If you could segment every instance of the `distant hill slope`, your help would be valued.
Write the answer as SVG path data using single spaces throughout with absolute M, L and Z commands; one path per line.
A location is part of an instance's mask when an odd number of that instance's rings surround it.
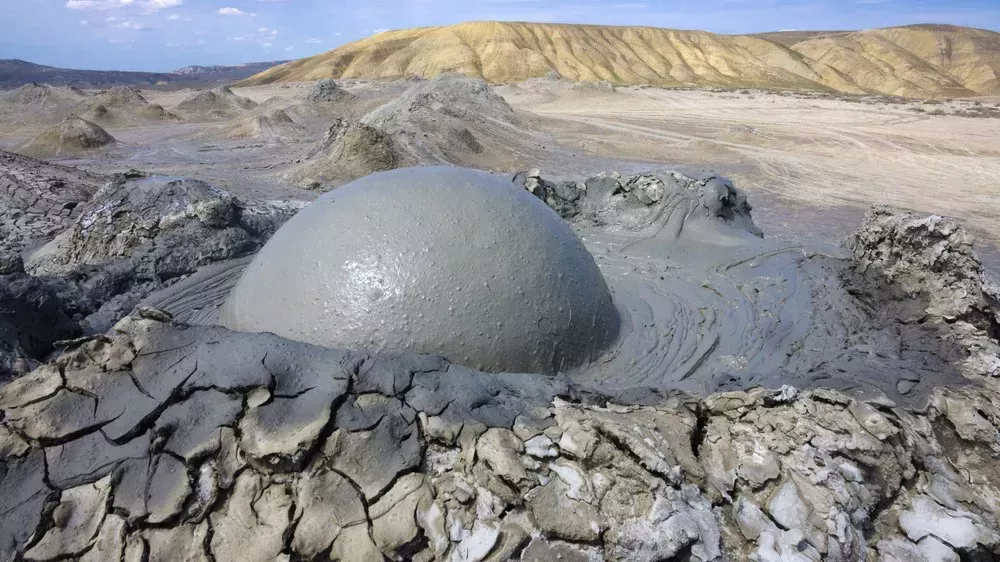
M 573 80 L 606 80 L 618 84 L 650 84 L 659 86 L 794 89 L 802 88 L 917 97 L 955 97 L 1000 93 L 1000 34 L 990 31 L 950 26 L 923 25 L 850 32 L 791 32 L 736 36 L 648 27 L 624 27 L 506 22 L 474 22 L 448 26 L 384 32 L 322 54 L 274 67 L 239 83 L 249 85 L 328 78 L 391 78 L 415 75 L 430 77 L 450 71 L 481 77 L 493 83 L 507 83 L 545 75 L 554 70 Z
M 192 66 L 169 73 L 113 71 L 73 70 L 40 65 L 17 59 L 0 59 L 0 89 L 13 89 L 29 83 L 47 84 L 56 86 L 69 85 L 81 87 L 107 87 L 119 85 L 146 86 L 162 85 L 178 87 L 185 87 L 235 82 L 287 61 L 263 62 L 229 66 Z

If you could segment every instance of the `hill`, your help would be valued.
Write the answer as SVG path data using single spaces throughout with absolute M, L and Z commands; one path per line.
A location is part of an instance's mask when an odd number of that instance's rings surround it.
M 145 86 L 197 87 L 240 80 L 287 61 L 250 63 L 231 66 L 195 66 L 183 68 L 169 73 L 80 70 L 51 67 L 16 59 L 0 59 L 0 89 L 13 89 L 27 84 L 34 83 L 58 86 L 71 85 L 81 87 L 98 88 L 122 85 Z
M 834 90 L 849 93 L 874 93 L 911 97 L 952 97 L 1000 94 L 1000 34 L 991 31 L 949 26 L 925 25 L 847 32 L 789 32 L 738 36 L 657 28 L 503 22 L 470 22 L 455 25 L 384 32 L 318 55 L 274 67 L 241 82 L 240 86 L 331 78 L 395 78 L 416 75 L 428 78 L 447 72 L 465 73 L 495 83 L 509 83 L 546 75 L 553 71 L 572 80 L 594 81 L 605 80 L 618 85 L 646 84 L 670 87 L 701 87 Z

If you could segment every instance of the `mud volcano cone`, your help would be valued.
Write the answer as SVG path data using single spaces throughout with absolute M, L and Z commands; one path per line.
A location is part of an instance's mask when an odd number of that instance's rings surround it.
M 95 123 L 73 116 L 54 127 L 44 131 L 27 142 L 16 151 L 24 155 L 40 158 L 55 157 L 78 156 L 115 143 L 116 139 Z
M 256 257 L 230 295 L 220 314 L 223 326 L 246 332 L 271 332 L 284 337 L 335 348 L 408 351 L 443 355 L 454 362 L 483 370 L 553 374 L 595 361 L 618 336 L 619 318 L 609 290 L 595 262 L 571 228 L 540 201 L 502 176 L 459 168 L 432 167 L 400 169 L 371 175 L 324 195 L 281 228 Z

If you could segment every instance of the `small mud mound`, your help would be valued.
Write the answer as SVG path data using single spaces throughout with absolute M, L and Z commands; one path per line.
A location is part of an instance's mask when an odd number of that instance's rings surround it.
M 272 112 L 267 116 L 273 123 L 280 124 L 294 124 L 294 122 L 288 114 L 283 110 L 278 109 Z
M 26 106 L 37 108 L 50 108 L 59 106 L 74 105 L 90 98 L 87 93 L 75 87 L 70 86 L 60 87 L 36 84 L 32 83 L 0 95 L 0 100 L 8 104 Z
M 573 90 L 578 91 L 589 92 L 612 93 L 616 93 L 616 87 L 605 79 L 597 82 L 583 81 L 575 83 L 572 87 Z
M 141 108 L 137 111 L 137 115 L 140 117 L 151 120 L 179 120 L 180 118 L 176 115 L 169 112 L 159 104 L 150 104 Z
M 97 96 L 97 103 L 109 108 L 137 108 L 149 105 L 148 101 L 143 96 L 139 90 L 130 86 L 116 86 L 103 92 Z
M 316 82 L 307 95 L 307 101 L 319 103 L 325 102 L 340 102 L 353 101 L 357 97 L 342 88 L 333 79 L 324 79 Z
M 340 87 L 340 85 L 329 79 L 317 81 L 306 96 L 306 100 L 316 103 L 324 103 L 350 101 L 357 99 L 355 95 Z
M 375 172 L 385 171 L 404 166 L 408 162 L 391 136 L 378 129 L 363 123 L 349 124 L 339 119 L 329 130 L 321 147 L 311 155 L 306 162 L 290 171 L 287 176 L 292 182 L 304 188 L 315 189 L 323 187 L 334 187 Z
M 523 142 L 522 122 L 508 103 L 483 81 L 456 75 L 443 75 L 433 80 L 416 83 L 397 98 L 363 117 L 362 122 L 387 134 L 397 141 L 407 158 L 418 164 L 438 164 L 445 163 L 478 167 L 504 167 L 510 150 Z
M 222 87 L 198 92 L 189 97 L 176 106 L 176 111 L 191 118 L 197 118 L 213 120 L 229 119 L 237 116 L 248 110 L 255 108 L 257 104 L 248 98 L 237 95 L 228 87 Z
M 374 172 L 398 167 L 448 164 L 483 169 L 517 169 L 520 165 L 520 157 L 533 134 L 505 100 L 483 81 L 458 75 L 443 75 L 431 81 L 415 81 L 399 96 L 363 116 L 357 124 L 339 118 L 330 129 L 324 142 L 304 164 L 290 172 L 287 177 L 300 186 L 312 188 L 337 186 Z
M 79 117 L 83 119 L 108 128 L 119 128 L 152 123 L 178 121 L 179 117 L 167 111 L 160 105 L 147 103 L 139 106 L 111 107 L 101 104 L 96 105 Z
M 919 326 L 923 333 L 938 333 L 940 340 L 956 343 L 968 354 L 961 361 L 964 372 L 991 377 L 1000 376 L 1000 348 L 994 338 L 1000 332 L 1000 286 L 988 277 L 973 249 L 973 239 L 957 221 L 946 217 L 917 215 L 885 206 L 876 206 L 867 213 L 860 227 L 848 243 L 853 254 L 854 266 L 850 280 L 854 294 L 871 305 L 880 317 L 892 318 L 904 326 Z
M 304 130 L 292 120 L 284 110 L 278 109 L 264 115 L 256 115 L 237 119 L 225 125 L 221 130 L 208 132 L 203 137 L 234 139 L 257 139 L 273 141 L 282 141 L 292 139 L 304 135 Z
M 7 133 L 17 132 L 26 136 L 33 135 L 44 128 L 54 126 L 68 117 L 77 115 L 86 110 L 93 98 L 90 94 L 73 87 L 56 87 L 47 85 L 29 84 L 9 92 L 0 92 L 0 127 Z
M 44 131 L 27 142 L 16 151 L 24 155 L 38 158 L 78 156 L 114 144 L 117 140 L 95 123 L 74 116 L 54 127 Z
M 145 272 L 152 270 L 161 280 L 192 272 L 205 263 L 240 256 L 257 248 L 256 236 L 241 224 L 242 208 L 240 201 L 227 192 L 196 180 L 159 176 L 135 178 L 117 176 L 96 193 L 83 209 L 77 220 L 53 241 L 41 249 L 28 261 L 27 270 L 37 275 L 57 275 L 65 273 L 80 265 L 99 265 L 121 258 L 136 259 L 135 269 Z
M 87 121 L 106 126 L 114 125 L 115 117 L 104 104 L 98 104 L 80 116 L 81 118 Z

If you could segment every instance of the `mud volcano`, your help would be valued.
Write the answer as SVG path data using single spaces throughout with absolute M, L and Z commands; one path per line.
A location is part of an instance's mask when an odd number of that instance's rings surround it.
M 568 225 L 543 203 L 502 177 L 471 170 L 437 167 L 392 171 L 368 176 L 322 197 L 279 230 L 250 265 L 222 308 L 221 323 L 228 328 L 250 332 L 271 332 L 285 337 L 334 348 L 411 351 L 443 355 L 452 361 L 486 371 L 552 373 L 591 363 L 605 351 L 618 335 L 619 319 L 607 286 L 593 258 Z

